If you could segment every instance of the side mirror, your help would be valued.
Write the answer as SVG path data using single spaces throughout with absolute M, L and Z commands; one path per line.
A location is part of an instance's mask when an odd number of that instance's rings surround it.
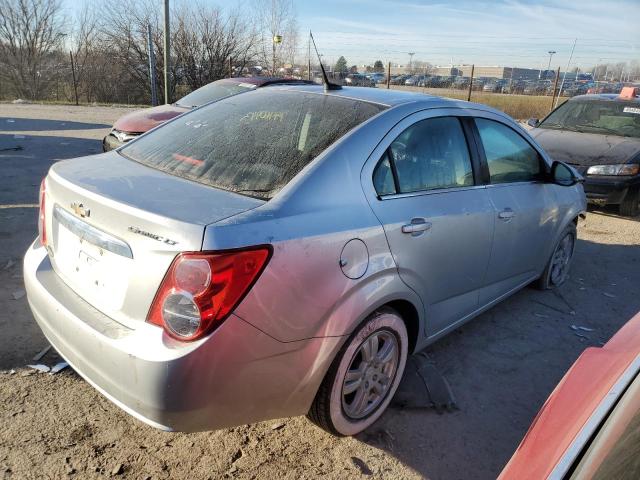
M 585 180 L 577 171 L 568 165 L 562 162 L 554 161 L 551 168 L 550 178 L 553 183 L 563 186 L 572 186 L 577 183 L 581 183 Z
M 528 125 L 534 128 L 538 126 L 540 122 L 538 118 L 531 118 L 527 120 L 527 125 Z

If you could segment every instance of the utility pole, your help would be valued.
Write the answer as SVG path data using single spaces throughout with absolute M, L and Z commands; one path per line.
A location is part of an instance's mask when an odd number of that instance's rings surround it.
M 311 65 L 311 36 L 308 37 L 308 80 L 310 81 L 312 80 Z M 311 35 L 311 31 L 310 34 Z
M 388 90 L 390 87 L 390 78 L 391 62 L 388 62 L 387 69 L 386 87 Z
M 550 69 L 551 60 L 553 55 L 557 53 L 556 51 L 548 51 L 549 57 L 548 67 L 546 71 L 548 72 Z
M 273 36 L 272 43 L 272 76 L 276 77 L 276 45 L 282 43 L 283 38 L 282 36 L 277 34 Z
M 472 88 L 473 84 L 474 73 L 474 69 L 475 65 L 473 63 L 472 65 L 471 73 L 470 77 L 470 81 L 469 85 L 467 101 L 470 101 L 471 97 Z
M 409 67 L 409 71 L 408 73 L 412 74 L 412 59 L 415 54 L 415 52 L 408 52 L 409 58 L 410 56 Z
M 169 8 L 169 0 L 164 0 L 164 94 L 165 104 L 170 104 L 170 98 L 169 71 L 170 53 L 170 34 L 169 27 L 170 29 L 169 15 L 170 17 Z
M 79 105 L 78 99 L 77 84 L 73 55 L 72 51 L 69 51 L 70 55 L 72 74 L 73 83 L 75 96 L 75 106 Z
M 147 27 L 148 52 L 149 70 L 149 74 L 151 90 L 151 102 L 152 106 L 158 106 L 157 90 L 157 86 L 155 66 L 155 58 L 152 40 L 151 29 L 150 23 Z
M 554 85 L 552 93 L 552 95 L 551 110 L 553 110 L 555 102 L 555 98 L 557 89 L 559 76 L 560 72 L 560 67 L 558 67 L 555 77 Z

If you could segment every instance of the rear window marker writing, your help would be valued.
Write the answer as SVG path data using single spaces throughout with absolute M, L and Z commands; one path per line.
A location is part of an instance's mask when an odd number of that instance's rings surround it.
M 276 121 L 276 120 L 280 121 L 284 121 L 284 112 L 278 112 L 261 111 L 257 112 L 250 112 L 245 115 L 240 121 L 247 120 L 252 121 L 257 120 Z

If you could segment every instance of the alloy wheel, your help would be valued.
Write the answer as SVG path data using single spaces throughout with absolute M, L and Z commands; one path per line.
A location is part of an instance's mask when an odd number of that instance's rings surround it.
M 574 236 L 570 233 L 568 233 L 557 246 L 553 256 L 550 274 L 550 280 L 552 284 L 559 285 L 563 283 L 568 276 L 569 269 L 574 247 Z
M 352 419 L 364 418 L 372 412 L 383 402 L 393 382 L 398 366 L 400 354 L 398 341 L 395 335 L 389 331 L 384 330 L 372 333 L 360 346 L 352 359 L 344 379 L 342 387 L 342 407 L 346 416 Z

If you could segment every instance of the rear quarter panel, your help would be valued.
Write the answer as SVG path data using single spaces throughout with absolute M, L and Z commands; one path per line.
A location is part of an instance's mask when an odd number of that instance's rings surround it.
M 220 249 L 262 244 L 273 244 L 274 253 L 263 274 L 235 311 L 236 315 L 280 341 L 292 341 L 314 337 L 348 335 L 370 313 L 388 301 L 402 299 L 411 302 L 421 315 L 422 306 L 416 294 L 400 281 L 382 227 L 366 201 L 360 183 L 360 174 L 366 159 L 386 132 L 404 113 L 391 109 L 371 119 L 344 137 L 318 157 L 273 199 L 259 208 L 208 226 L 205 232 L 203 249 Z M 361 239 L 366 245 L 369 260 L 364 275 L 357 279 L 347 278 L 340 267 L 341 252 L 346 243 L 353 238 Z

